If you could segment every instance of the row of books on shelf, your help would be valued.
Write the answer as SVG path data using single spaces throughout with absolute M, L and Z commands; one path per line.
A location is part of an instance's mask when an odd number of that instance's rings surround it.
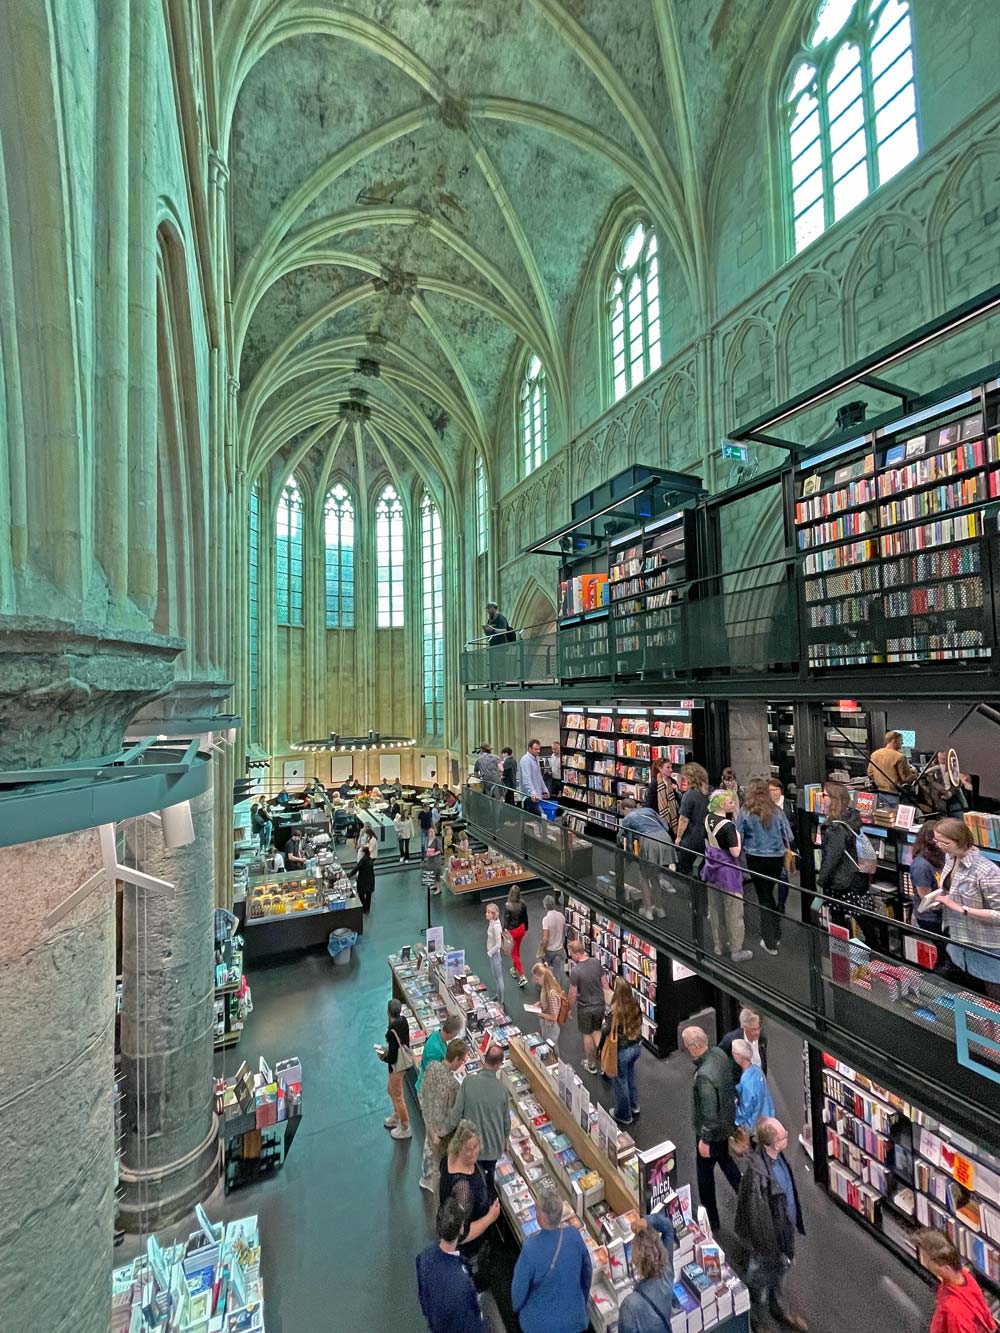
M 562 581 L 560 585 L 560 615 L 571 616 L 609 605 L 609 584 L 608 575 L 603 573 L 589 573 Z
M 692 721 L 678 718 L 664 719 L 635 715 L 589 714 L 569 712 L 563 715 L 562 726 L 575 731 L 609 733 L 620 736 L 645 736 L 690 739 L 692 735 Z
M 984 425 L 982 413 L 974 413 L 965 418 L 894 443 L 886 447 L 882 459 L 883 476 L 885 471 L 957 446 L 963 442 L 974 441 L 983 435 Z M 876 460 L 874 451 L 869 451 L 854 459 L 821 469 L 803 477 L 800 482 L 799 496 L 809 497 L 833 487 L 839 487 L 876 473 Z
M 961 445 L 946 452 L 940 452 L 903 466 L 888 469 L 878 477 L 878 490 L 880 498 L 930 484 L 942 479 L 983 467 L 989 462 L 996 462 L 999 456 L 997 435 L 992 435 L 987 441 L 979 440 Z
M 810 627 L 818 627 L 869 623 L 874 612 L 879 612 L 888 620 L 949 611 L 976 610 L 983 607 L 984 593 L 982 580 L 976 577 L 923 586 L 886 594 L 880 598 L 867 595 L 843 598 L 837 602 L 821 601 L 808 605 Z

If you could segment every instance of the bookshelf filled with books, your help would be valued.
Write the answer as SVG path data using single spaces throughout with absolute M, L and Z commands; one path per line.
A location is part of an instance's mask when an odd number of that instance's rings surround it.
M 561 712 L 561 735 L 563 782 L 562 802 L 571 810 L 584 814 L 588 822 L 608 830 L 615 830 L 622 812 L 622 802 L 628 798 L 642 804 L 654 760 L 663 758 L 679 769 L 691 755 L 694 737 L 695 711 L 692 707 L 634 708 L 566 706 Z
M 686 540 L 690 511 L 682 510 L 659 520 L 642 532 L 632 534 L 612 545 L 609 584 L 615 673 L 622 676 L 640 675 L 649 669 L 661 674 L 682 648 L 682 606 L 686 586 L 694 574 L 687 551 L 695 544 Z
M 822 715 L 825 749 L 825 776 L 857 788 L 866 784 L 869 755 L 876 746 L 871 715 L 856 700 L 825 701 Z
M 986 1289 L 994 1296 L 1000 1295 L 1000 1159 L 948 1128 L 888 1088 L 822 1052 L 821 1086 L 813 1091 L 813 1121 L 823 1126 L 825 1153 L 817 1176 L 844 1208 L 860 1218 L 891 1248 L 912 1262 L 917 1256 L 913 1233 L 918 1226 L 934 1227 L 947 1234 Z
M 707 983 L 659 949 L 639 932 L 592 907 L 584 901 L 571 896 L 566 899 L 565 910 L 571 938 L 576 935 L 583 940 L 589 955 L 597 958 L 611 977 L 622 976 L 629 982 L 643 1015 L 642 1036 L 645 1043 L 658 1056 L 665 1056 L 676 1048 L 676 1028 L 679 1018 L 695 1009 L 710 989 Z
M 790 783 L 795 783 L 795 742 L 794 711 L 791 703 L 774 703 L 768 702 L 766 711 L 768 738 L 770 776 L 779 779 L 786 791 Z
M 811 463 L 805 459 L 795 477 L 793 518 L 804 600 L 804 621 L 810 667 L 845 667 L 984 658 L 990 655 L 984 576 L 988 561 L 987 534 L 993 531 L 1000 490 L 1000 442 L 997 435 L 998 399 L 984 390 L 964 395 L 961 408 L 953 406 L 894 432 L 879 432 Z

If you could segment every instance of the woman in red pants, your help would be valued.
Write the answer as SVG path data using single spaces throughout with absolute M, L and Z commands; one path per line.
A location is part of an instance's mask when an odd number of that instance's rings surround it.
M 510 888 L 503 912 L 503 928 L 510 933 L 513 941 L 511 975 L 517 979 L 519 986 L 524 987 L 527 983 L 521 960 L 520 953 L 521 944 L 528 928 L 528 916 L 526 906 L 521 900 L 519 887 L 514 885 Z

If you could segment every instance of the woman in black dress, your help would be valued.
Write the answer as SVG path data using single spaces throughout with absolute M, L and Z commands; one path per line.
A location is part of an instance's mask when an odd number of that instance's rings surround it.
M 499 1198 L 491 1200 L 485 1176 L 478 1162 L 481 1144 L 477 1127 L 471 1121 L 463 1119 L 458 1123 L 440 1167 L 440 1204 L 449 1198 L 455 1198 L 462 1208 L 465 1220 L 458 1249 L 478 1285 L 488 1244 L 487 1230 L 497 1221 L 500 1210 Z
M 361 901 L 364 915 L 370 912 L 372 896 L 375 888 L 375 877 L 374 866 L 368 845 L 363 845 L 360 856 L 356 864 L 348 873 L 349 877 L 356 877 L 358 897 Z

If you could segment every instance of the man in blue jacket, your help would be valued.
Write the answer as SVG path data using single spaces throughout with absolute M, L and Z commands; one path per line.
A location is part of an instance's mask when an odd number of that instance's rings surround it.
M 462 1207 L 455 1198 L 449 1198 L 438 1209 L 436 1226 L 439 1242 L 429 1246 L 418 1255 L 416 1261 L 419 1301 L 430 1333 L 486 1333 L 478 1298 L 472 1279 L 458 1250 L 458 1241 L 464 1227 L 465 1217 Z
M 589 1328 L 588 1301 L 593 1266 L 588 1250 L 576 1228 L 562 1223 L 563 1205 L 561 1196 L 552 1187 L 540 1190 L 536 1206 L 536 1217 L 541 1229 L 526 1240 L 514 1270 L 511 1294 L 513 1308 L 518 1315 L 522 1333 L 584 1333 Z

